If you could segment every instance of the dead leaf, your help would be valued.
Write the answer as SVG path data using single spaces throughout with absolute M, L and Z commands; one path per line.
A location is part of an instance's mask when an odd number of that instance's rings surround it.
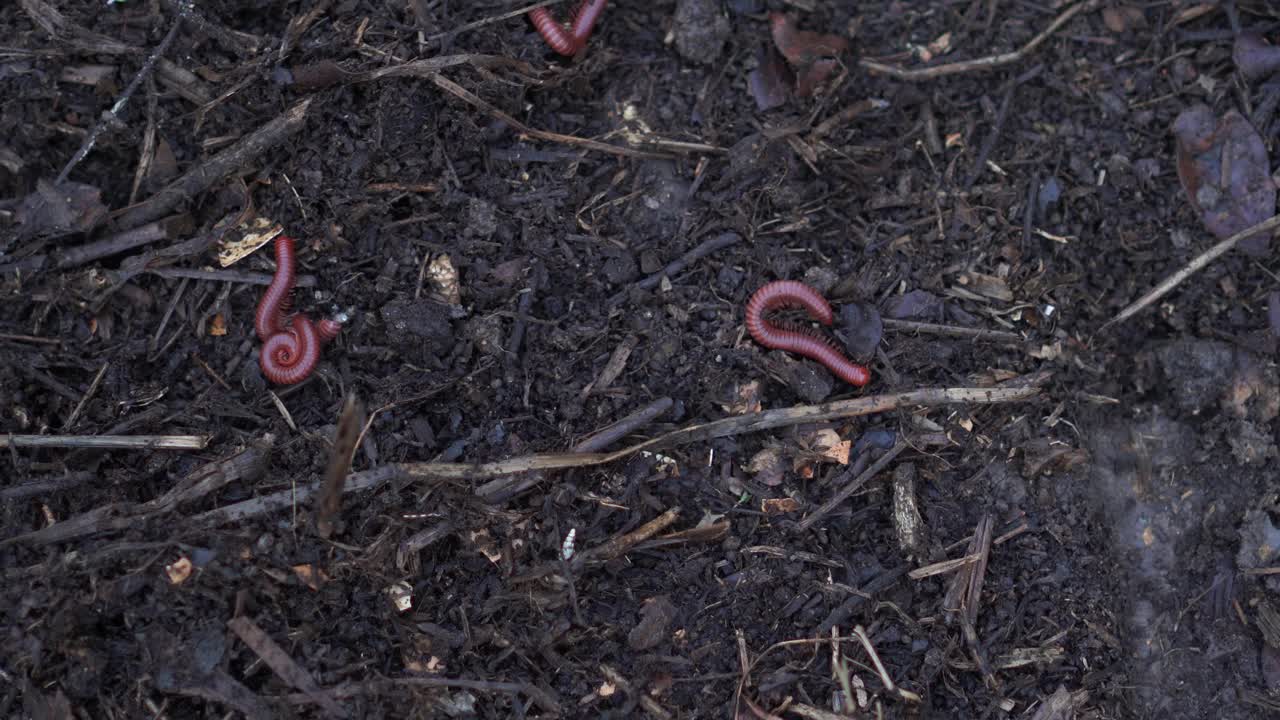
M 66 182 L 58 185 L 46 180 L 38 180 L 36 191 L 23 198 L 13 217 L 20 226 L 21 237 L 28 238 L 45 235 L 57 236 L 91 230 L 106 218 L 108 210 L 101 201 L 101 191 L 94 186 L 80 183 Z
M 767 447 L 754 455 L 748 464 L 747 471 L 753 475 L 757 481 L 764 485 L 772 487 L 782 483 L 784 467 L 779 451 L 775 448 Z
M 1013 295 L 1005 280 L 997 276 L 968 271 L 960 275 L 958 279 L 959 283 L 969 290 L 983 296 L 1004 302 L 1012 301 Z
M 193 565 L 189 558 L 183 556 L 173 563 L 165 566 L 165 570 L 169 580 L 174 585 L 179 585 L 185 582 L 191 576 L 193 569 Z
M 282 227 L 269 218 L 258 216 L 241 223 L 233 230 L 227 233 L 219 244 L 217 255 L 219 265 L 224 268 L 233 265 L 270 242 L 282 233 Z
M 1233 61 L 1239 71 L 1248 79 L 1255 80 L 1272 75 L 1280 71 L 1280 46 L 1271 45 L 1260 34 L 1248 32 L 1240 35 L 1236 40 L 1233 50 Z
M 789 100 L 791 89 L 795 83 L 795 75 L 782 56 L 773 46 L 765 45 L 759 50 L 757 67 L 750 72 L 748 78 L 748 88 L 760 111 L 766 111 L 783 105 Z
M 872 303 L 846 302 L 840 308 L 840 320 L 845 340 L 845 349 L 854 360 L 865 361 L 873 356 L 882 339 L 883 333 L 883 323 L 880 313 Z
M 436 294 L 440 296 L 449 304 L 457 306 L 461 304 L 459 275 L 450 257 L 446 254 L 441 254 L 432 260 L 427 268 L 426 275 Z
M 775 45 L 796 73 L 796 94 L 801 97 L 811 95 L 840 65 L 840 57 L 848 50 L 848 41 L 841 36 L 801 30 L 796 28 L 790 17 L 784 13 L 775 12 L 770 14 L 772 36 Z
M 732 415 L 740 415 L 758 412 L 763 408 L 760 399 L 761 389 L 760 381 L 749 381 L 738 386 L 735 400 L 725 409 Z
M 297 578 L 313 591 L 318 591 L 323 584 L 328 580 L 327 574 L 321 569 L 317 568 L 311 564 L 300 564 L 292 567 L 293 572 Z
M 786 498 L 773 498 L 763 500 L 761 504 L 761 510 L 764 514 L 772 516 L 794 512 L 800 509 L 800 502 L 793 498 L 788 497 Z
M 1142 28 L 1146 26 L 1146 18 L 1138 7 L 1122 6 L 1111 6 L 1103 9 L 1102 14 L 1104 23 L 1112 33 L 1121 34 L 1132 28 Z
M 487 529 L 469 531 L 464 534 L 465 538 L 474 549 L 484 555 L 488 560 L 496 565 L 500 562 L 502 556 L 497 544 L 492 537 Z
M 1218 238 L 1223 239 L 1273 216 L 1276 208 L 1276 188 L 1271 176 L 1271 167 L 1265 144 L 1251 124 L 1235 110 L 1228 111 L 1219 121 L 1206 105 L 1195 105 L 1182 112 L 1174 122 L 1172 130 L 1177 139 L 1177 163 L 1179 178 L 1190 202 L 1200 215 L 1205 227 Z M 1270 237 L 1268 233 L 1260 233 L 1239 242 L 1239 249 L 1252 256 L 1261 256 L 1267 251 Z
M 384 589 L 398 613 L 402 613 L 412 608 L 413 602 L 412 594 L 413 590 L 412 586 L 408 583 L 404 581 L 400 581 Z

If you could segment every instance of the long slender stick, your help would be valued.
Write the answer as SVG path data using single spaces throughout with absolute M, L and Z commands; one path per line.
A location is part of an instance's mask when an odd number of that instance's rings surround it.
M 15 448 L 77 448 L 140 450 L 201 450 L 207 446 L 213 436 L 205 435 L 139 435 L 135 436 L 117 435 L 26 435 L 4 434 L 0 436 L 0 449 Z
M 871 72 L 889 76 L 902 81 L 919 81 L 935 79 L 944 76 L 992 69 L 1020 61 L 1056 32 L 1081 11 L 1094 9 L 1101 4 L 1100 0 L 1084 0 L 1062 12 L 1048 27 L 1019 49 L 1010 52 L 964 61 L 929 67 L 908 70 L 866 59 L 859 61 L 860 66 Z
M 1242 240 L 1262 232 L 1271 231 L 1280 226 L 1280 215 L 1276 215 L 1264 221 L 1224 239 L 1207 250 L 1124 309 L 1114 318 L 1103 325 L 1100 331 L 1127 319 L 1164 296 L 1189 277 L 1232 249 Z
M 160 44 L 147 59 L 113 106 L 103 114 L 86 137 L 81 146 L 56 178 L 56 185 L 65 182 L 71 172 L 88 154 L 107 125 L 115 123 L 134 92 L 150 74 L 158 61 L 166 52 L 176 37 L 182 22 L 180 17 L 175 19 L 170 29 Z

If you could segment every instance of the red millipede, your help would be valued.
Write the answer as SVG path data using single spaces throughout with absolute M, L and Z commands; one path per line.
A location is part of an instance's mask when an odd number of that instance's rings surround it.
M 296 281 L 296 263 L 293 239 L 282 235 L 275 240 L 277 269 L 272 281 L 264 292 L 255 313 L 255 331 L 264 344 L 260 354 L 260 366 L 265 377 L 273 383 L 285 385 L 297 383 L 309 376 L 318 363 L 323 344 L 337 336 L 343 326 L 338 320 L 324 319 L 317 324 L 305 316 L 287 316 L 290 294 Z
M 797 353 L 817 361 L 826 367 L 838 378 L 858 387 L 866 385 L 870 377 L 868 370 L 863 366 L 852 362 L 839 351 L 833 340 L 820 332 L 807 328 L 780 327 L 769 323 L 764 316 L 767 311 L 789 307 L 803 308 L 812 319 L 823 325 L 830 326 L 835 318 L 831 306 L 816 290 L 802 283 L 794 281 L 775 281 L 762 286 L 750 299 L 746 308 L 746 328 L 755 341 L 765 347 Z
M 572 18 L 568 28 L 561 24 L 546 7 L 535 8 L 529 12 L 529 17 L 542 37 L 555 52 L 565 56 L 573 56 L 585 46 L 594 26 L 607 4 L 607 0 L 582 0 Z

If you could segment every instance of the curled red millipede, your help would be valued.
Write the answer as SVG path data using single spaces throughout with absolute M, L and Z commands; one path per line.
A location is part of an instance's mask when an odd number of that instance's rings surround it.
M 287 316 L 289 297 L 296 281 L 296 263 L 293 239 L 282 235 L 275 239 L 277 270 L 260 301 L 255 314 L 255 331 L 263 343 L 259 361 L 264 376 L 273 383 L 283 385 L 294 384 L 306 378 L 317 366 L 323 344 L 337 336 L 342 328 L 341 320 L 325 319 L 317 323 L 303 315 Z
M 748 301 L 746 309 L 746 328 L 755 341 L 766 347 L 797 353 L 821 363 L 840 379 L 859 387 L 866 385 L 870 377 L 866 368 L 849 360 L 836 346 L 833 340 L 820 332 L 807 328 L 780 327 L 769 323 L 764 316 L 768 311 L 789 307 L 804 308 L 812 319 L 823 325 L 831 326 L 834 316 L 830 305 L 816 290 L 802 283 L 794 281 L 775 281 L 762 286 Z
M 539 7 L 531 10 L 528 14 L 539 33 L 554 51 L 565 56 L 573 56 L 585 46 L 594 26 L 607 4 L 607 0 L 583 0 L 573 14 L 568 28 L 559 22 L 547 7 Z

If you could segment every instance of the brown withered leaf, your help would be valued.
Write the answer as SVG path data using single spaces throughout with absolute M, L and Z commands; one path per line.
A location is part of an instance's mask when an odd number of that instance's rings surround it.
M 795 75 L 782 56 L 774 47 L 767 45 L 759 50 L 757 67 L 751 71 L 748 77 L 748 87 L 759 110 L 764 111 L 779 107 L 786 103 L 790 96 L 791 89 L 795 82 Z
M 15 218 L 20 227 L 21 237 L 28 238 L 45 235 L 56 236 L 91 230 L 107 217 L 107 209 L 101 201 L 101 191 L 94 186 L 80 183 L 66 182 L 58 185 L 46 180 L 39 180 L 36 191 L 23 198 L 15 213 Z
M 1179 178 L 1191 204 L 1199 213 L 1207 229 L 1219 238 L 1225 238 L 1275 215 L 1276 191 L 1266 147 L 1258 133 L 1244 117 L 1233 109 L 1218 119 L 1206 105 L 1197 104 L 1183 111 L 1174 122 L 1172 130 L 1177 140 L 1177 163 Z M 1261 233 L 1239 242 L 1240 249 L 1253 257 L 1266 253 L 1269 237 L 1267 233 Z
M 840 36 L 797 29 L 791 17 L 783 13 L 774 12 L 770 14 L 771 34 L 775 45 L 796 73 L 795 87 L 797 96 L 804 97 L 812 94 L 840 65 L 840 58 L 848 49 L 848 41 Z
M 1260 35 L 1256 33 L 1243 33 L 1236 39 L 1233 50 L 1233 61 L 1239 71 L 1248 79 L 1255 80 L 1272 75 L 1280 71 L 1280 46 L 1271 45 Z

